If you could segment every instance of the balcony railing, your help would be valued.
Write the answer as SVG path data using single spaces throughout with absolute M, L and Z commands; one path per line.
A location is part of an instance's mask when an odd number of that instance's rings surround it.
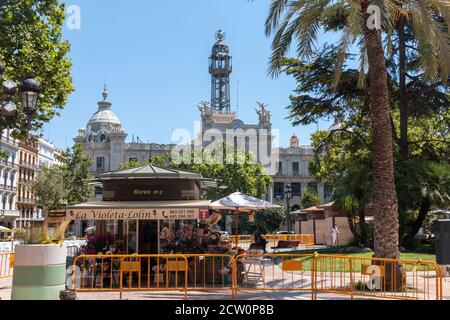
M 0 190 L 4 190 L 9 191 L 17 192 L 17 187 L 13 186 L 11 186 L 4 184 L 0 184 Z
M 5 217 L 20 217 L 20 211 L 16 210 L 12 210 L 0 209 L 0 216 Z
M 29 163 L 29 162 L 24 161 L 20 161 L 20 166 L 26 167 L 26 168 L 30 169 L 35 170 L 37 169 L 37 165 Z
M 17 168 L 18 167 L 16 163 L 3 159 L 0 159 L 0 166 L 5 166 L 13 168 Z
M 24 179 L 22 178 L 21 180 L 20 178 L 18 183 L 20 184 L 29 185 L 33 183 L 34 181 L 35 180 L 28 179 Z
M 32 204 L 32 205 L 36 204 L 36 200 L 35 199 L 25 198 L 19 198 L 17 201 L 17 203 L 26 204 Z
M 6 137 L 2 135 L 0 139 L 1 142 L 7 143 L 11 145 L 16 146 L 18 147 L 19 145 L 19 141 L 11 138 L 10 137 Z

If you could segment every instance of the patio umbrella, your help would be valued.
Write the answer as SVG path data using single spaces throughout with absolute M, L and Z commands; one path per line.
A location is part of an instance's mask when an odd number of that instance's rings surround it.
M 214 210 L 220 210 L 235 209 L 236 213 L 236 244 L 238 244 L 238 234 L 239 212 L 242 211 L 250 211 L 268 209 L 281 208 L 281 207 L 270 202 L 250 196 L 244 194 L 240 192 L 236 192 L 226 197 L 216 201 L 210 204 L 210 208 Z

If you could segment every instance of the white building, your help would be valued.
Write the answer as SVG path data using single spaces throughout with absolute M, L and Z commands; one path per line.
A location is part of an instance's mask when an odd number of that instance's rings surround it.
M 173 147 L 173 145 L 155 144 L 145 143 L 138 141 L 134 141 L 130 143 L 125 142 L 127 135 L 118 118 L 112 110 L 112 103 L 107 100 L 108 94 L 106 87 L 103 92 L 103 100 L 98 103 L 98 109 L 89 120 L 86 127 L 79 130 L 78 136 L 73 140 L 83 146 L 83 154 L 90 157 L 92 161 L 91 173 L 101 173 L 119 169 L 120 165 L 127 162 L 136 161 L 140 162 L 148 160 L 151 156 L 157 156 L 169 152 Z
M 39 169 L 44 167 L 48 168 L 52 167 L 55 163 L 55 151 L 56 149 L 53 143 L 46 140 L 40 137 L 39 141 L 38 162 Z
M 290 146 L 287 148 L 279 148 L 279 161 L 276 165 L 277 170 L 276 174 L 272 176 L 273 182 L 272 188 L 271 201 L 277 202 L 285 206 L 287 205 L 285 192 L 286 184 L 290 184 L 291 188 L 291 199 L 289 199 L 289 205 L 292 212 L 301 208 L 300 200 L 302 196 L 307 189 L 311 189 L 319 195 L 322 204 L 331 200 L 333 188 L 325 182 L 317 182 L 310 173 L 308 168 L 310 160 L 313 160 L 314 152 L 312 146 L 301 146 L 299 143 L 299 138 L 294 134 L 290 140 Z
M 19 141 L 11 137 L 8 130 L 6 130 L 1 133 L 0 144 L 0 151 L 8 153 L 8 157 L 0 159 L 0 225 L 12 229 L 16 228 L 16 220 L 20 217 L 20 213 L 17 209 L 17 189 L 19 166 Z

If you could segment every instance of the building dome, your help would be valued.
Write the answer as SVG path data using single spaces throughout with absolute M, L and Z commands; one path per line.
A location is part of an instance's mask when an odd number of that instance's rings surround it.
M 106 101 L 108 94 L 107 90 L 106 85 L 103 94 L 103 101 L 98 102 L 98 111 L 94 114 L 92 116 L 89 120 L 87 126 L 88 131 L 92 132 L 107 131 L 111 131 L 112 128 L 121 126 L 120 120 L 118 118 L 112 110 L 112 103 L 107 101 Z
M 95 113 L 90 119 L 88 123 L 88 126 L 93 127 L 93 125 L 100 124 L 110 124 L 121 125 L 120 121 L 113 111 L 110 109 L 103 109 L 105 110 L 100 110 Z

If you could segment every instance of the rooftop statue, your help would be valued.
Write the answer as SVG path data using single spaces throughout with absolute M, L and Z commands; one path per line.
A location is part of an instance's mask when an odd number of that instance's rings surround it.
M 213 110 L 210 106 L 209 102 L 203 101 L 201 101 L 198 106 L 199 109 L 201 113 L 202 118 L 205 119 L 211 119 L 213 115 Z
M 266 123 L 270 123 L 271 119 L 271 114 L 269 110 L 268 112 L 267 105 L 268 104 L 257 102 L 259 109 L 255 109 L 259 117 L 259 119 L 260 123 L 264 124 Z

